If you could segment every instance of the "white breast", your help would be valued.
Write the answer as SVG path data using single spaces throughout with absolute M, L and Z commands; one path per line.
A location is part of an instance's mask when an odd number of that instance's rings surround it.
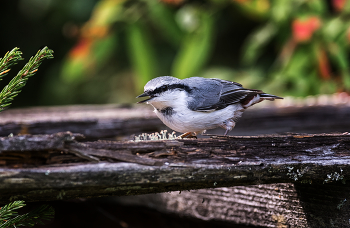
M 169 94 L 169 96 L 163 96 L 159 98 L 154 99 L 150 104 L 154 106 L 156 115 L 161 119 L 163 123 L 173 130 L 184 133 L 185 132 L 201 132 L 205 130 L 216 128 L 223 124 L 223 122 L 229 119 L 236 118 L 240 117 L 244 109 L 241 104 L 231 105 L 223 109 L 217 111 L 205 112 L 193 111 L 187 108 L 187 101 L 188 97 L 185 91 L 176 91 L 176 94 Z M 167 107 L 173 107 L 173 115 L 164 115 L 159 111 L 157 111 Z

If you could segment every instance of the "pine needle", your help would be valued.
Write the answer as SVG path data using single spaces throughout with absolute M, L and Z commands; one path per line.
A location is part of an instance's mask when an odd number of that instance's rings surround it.
M 28 79 L 36 73 L 39 67 L 44 59 L 49 59 L 53 58 L 53 51 L 45 47 L 41 50 L 39 50 L 35 56 L 30 58 L 29 62 L 21 69 L 18 73 L 0 93 L 0 111 L 4 110 L 8 106 L 10 105 L 12 101 L 21 91 L 21 90 L 25 85 Z M 4 57 L 0 61 L 0 80 L 10 71 L 10 67 L 18 63 L 18 61 L 24 59 L 20 56 L 23 54 L 19 50 L 19 48 L 14 48 L 14 49 L 6 53 Z
M 53 218 L 54 214 L 54 210 L 53 208 L 48 206 L 49 205 L 43 205 L 25 214 L 19 215 L 18 214 L 15 210 L 25 206 L 25 205 L 24 201 L 15 201 L 13 202 L 8 204 L 0 208 L 0 228 L 27 226 L 31 227 L 37 224 L 44 224 L 42 220 L 50 220 Z

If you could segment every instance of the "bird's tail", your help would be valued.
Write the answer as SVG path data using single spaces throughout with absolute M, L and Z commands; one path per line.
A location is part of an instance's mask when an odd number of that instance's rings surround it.
M 267 100 L 272 100 L 272 101 L 276 99 L 284 99 L 281 97 L 269 94 L 263 93 L 261 94 L 259 94 L 261 98 L 263 98 Z

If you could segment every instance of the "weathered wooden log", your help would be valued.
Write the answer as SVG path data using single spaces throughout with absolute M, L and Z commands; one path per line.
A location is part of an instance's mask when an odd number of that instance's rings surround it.
M 181 216 L 193 217 L 205 220 L 223 221 L 242 225 L 265 227 L 308 227 L 317 228 L 340 227 L 350 227 L 349 215 L 350 213 L 350 184 L 336 183 L 314 184 L 308 184 L 296 182 L 294 184 L 290 183 L 269 184 L 246 186 L 238 186 L 227 188 L 204 189 L 176 192 L 144 195 L 129 197 L 120 197 L 108 198 L 109 202 L 114 201 L 122 205 L 135 206 L 144 206 L 153 208 L 162 212 L 175 213 Z
M 137 135 L 143 132 L 155 132 L 166 128 L 162 122 L 156 117 L 151 108 L 147 106 L 93 105 L 82 105 L 80 106 L 71 106 L 43 107 L 20 109 L 10 109 L 0 113 L 0 136 L 7 136 L 11 134 L 51 134 L 59 132 L 69 131 L 82 134 L 89 140 L 96 139 L 122 137 L 128 137 L 133 134 Z M 350 113 L 350 106 L 336 106 L 289 107 L 281 108 L 272 107 L 266 108 L 256 108 L 248 109 L 230 134 L 233 135 L 249 135 L 268 134 L 288 132 L 319 133 L 344 132 L 350 130 L 350 121 L 348 121 Z M 219 134 L 223 134 L 224 130 L 219 128 L 215 130 L 211 130 L 207 133 Z
M 270 184 L 246 186 L 238 186 L 227 188 L 219 188 L 203 189 L 187 191 L 143 195 L 130 197 L 115 197 L 107 199 L 123 205 L 134 206 L 146 206 L 162 212 L 175 213 L 181 216 L 192 217 L 208 221 L 212 220 L 229 222 L 234 224 L 243 224 L 248 226 L 269 227 L 308 227 L 308 223 L 307 216 L 299 199 L 297 191 L 292 183 L 281 183 L 277 184 Z
M 216 137 L 208 139 L 189 139 L 128 142 L 97 141 L 93 142 L 79 142 L 74 139 L 75 135 L 70 133 L 60 133 L 53 135 L 16 136 L 1 139 L 0 157 L 2 164 L 0 171 L 0 202 L 5 202 L 16 199 L 26 199 L 27 201 L 65 199 L 80 197 L 92 197 L 112 195 L 130 195 L 205 188 L 292 182 L 302 183 L 325 184 L 332 182 L 345 182 L 350 172 L 350 134 L 284 135 L 246 137 Z M 47 138 L 51 139 L 47 146 L 42 144 Z M 17 146 L 13 146 L 10 142 L 15 142 Z M 104 153 L 98 154 L 99 150 Z M 23 142 L 34 142 L 29 144 Z
M 130 195 L 183 190 L 179 196 L 177 193 L 167 194 L 171 199 L 163 197 L 163 202 L 158 201 L 158 210 L 174 212 L 203 219 L 230 221 L 241 224 L 274 227 L 348 227 L 349 221 L 347 217 L 350 212 L 348 203 L 350 188 L 346 182 L 349 178 L 349 133 L 313 135 L 300 134 L 270 135 L 255 137 L 218 137 L 194 140 L 173 140 L 136 142 L 87 141 L 92 139 L 109 138 L 143 132 L 153 132 L 164 128 L 161 122 L 155 117 L 150 109 L 107 106 L 92 106 L 70 107 L 63 107 L 8 110 L 0 114 L 0 135 L 6 136 L 12 133 L 48 134 L 69 130 L 87 135 L 84 140 L 80 134 L 62 133 L 50 135 L 28 135 L 0 138 L 0 202 L 5 203 L 11 200 L 42 201 L 83 197 L 95 197 L 111 195 Z M 244 135 L 253 135 L 261 133 L 292 132 L 344 132 L 350 129 L 348 118 L 350 111 L 349 106 L 324 106 L 318 107 L 255 109 L 247 111 L 232 133 Z M 220 199 L 221 189 L 209 189 L 224 186 L 225 197 Z M 190 192 L 184 191 L 190 189 L 201 189 Z M 166 205 L 166 201 L 172 202 L 172 206 Z M 180 206 L 188 207 L 192 210 L 185 210 Z
M 162 124 L 160 120 L 154 116 L 151 109 L 142 107 L 133 107 L 129 105 L 77 105 L 73 106 L 38 107 L 19 109 L 12 109 L 6 110 L 0 113 L 0 136 L 7 136 L 11 134 L 50 134 L 67 131 L 84 134 L 87 139 L 113 138 L 117 136 L 128 136 L 143 132 L 154 132 L 161 128 Z

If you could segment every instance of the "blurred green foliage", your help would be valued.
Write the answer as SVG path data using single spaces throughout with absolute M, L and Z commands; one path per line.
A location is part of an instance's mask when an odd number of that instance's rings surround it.
M 135 90 L 129 93 L 141 92 L 143 87 L 148 80 L 161 75 L 170 75 L 180 78 L 194 76 L 217 77 L 238 81 L 249 87 L 256 87 L 281 95 L 304 96 L 322 93 L 331 93 L 350 90 L 350 83 L 348 59 L 348 50 L 350 39 L 350 23 L 347 19 L 349 3 L 336 1 L 302 0 L 237 0 L 233 1 L 215 0 L 202 2 L 177 0 L 117 1 L 102 0 L 95 7 L 91 18 L 82 28 L 87 34 L 82 33 L 78 44 L 67 59 L 62 76 L 68 80 L 88 78 L 91 66 L 98 71 L 108 64 L 111 54 L 110 50 L 121 51 L 121 46 L 125 46 L 125 51 L 130 62 L 128 79 L 133 82 Z M 236 50 L 241 56 L 239 63 L 230 65 L 217 63 L 214 65 L 209 62 L 217 45 L 218 36 L 226 29 L 220 26 L 220 17 L 226 10 L 241 14 L 240 20 L 252 20 L 259 23 L 243 41 L 241 48 Z M 97 45 L 105 44 L 105 51 L 99 51 L 99 56 L 94 58 L 98 52 Z M 101 19 L 102 11 L 105 19 L 103 23 L 98 23 Z M 85 59 L 78 64 L 74 64 L 81 58 Z M 105 37 L 114 37 L 114 42 Z M 229 52 L 224 54 L 230 59 Z M 230 20 L 235 20 L 233 15 Z M 99 59 L 99 64 L 94 63 Z
M 118 52 L 122 53 L 122 58 L 127 56 L 130 71 L 128 80 L 132 83 L 131 90 L 123 92 L 124 98 L 142 91 L 145 84 L 153 78 L 162 75 L 161 71 L 180 78 L 184 78 L 196 75 L 202 70 L 209 58 L 214 47 L 215 27 L 215 15 L 217 10 L 211 9 L 207 6 L 202 4 L 190 4 L 180 7 L 161 2 L 157 0 L 143 1 L 118 1 L 102 0 L 95 7 L 89 21 L 82 27 L 78 43 L 70 52 L 62 69 L 62 79 L 70 84 L 88 81 L 90 76 L 102 71 L 110 62 L 112 49 L 118 57 Z M 101 46 L 106 47 L 101 50 Z M 106 38 L 113 37 L 113 39 Z
M 349 59 L 350 29 L 350 4 L 348 0 L 205 0 L 190 1 L 182 0 L 60 0 L 19 0 L 13 2 L 24 19 L 16 26 L 22 31 L 32 31 L 32 37 L 16 36 L 11 33 L 4 34 L 2 43 L 19 41 L 28 46 L 48 45 L 55 50 L 55 64 L 42 70 L 45 74 L 37 76 L 41 87 L 35 91 L 37 98 L 33 104 L 109 103 L 135 102 L 135 96 L 139 94 L 147 81 L 157 76 L 170 75 L 181 78 L 196 76 L 220 78 L 239 82 L 248 88 L 260 89 L 282 96 L 305 96 L 325 93 L 350 92 Z M 33 51 L 20 46 L 26 52 Z M 18 22 L 10 21 L 9 24 Z
M 350 22 L 348 18 L 350 14 L 350 2 L 345 0 L 333 0 L 329 2 L 316 0 L 302 1 L 303 0 L 277 1 L 271 1 L 271 5 L 266 13 L 265 23 L 255 30 L 246 41 L 243 49 L 243 53 L 242 63 L 247 66 L 253 67 L 264 52 L 268 52 L 268 44 L 273 42 L 277 52 L 273 63 L 268 71 L 269 84 L 267 85 L 267 89 L 275 91 L 279 94 L 283 94 L 295 96 L 302 96 L 313 95 L 323 93 L 332 93 L 344 91 L 350 91 L 349 58 L 350 30 Z

